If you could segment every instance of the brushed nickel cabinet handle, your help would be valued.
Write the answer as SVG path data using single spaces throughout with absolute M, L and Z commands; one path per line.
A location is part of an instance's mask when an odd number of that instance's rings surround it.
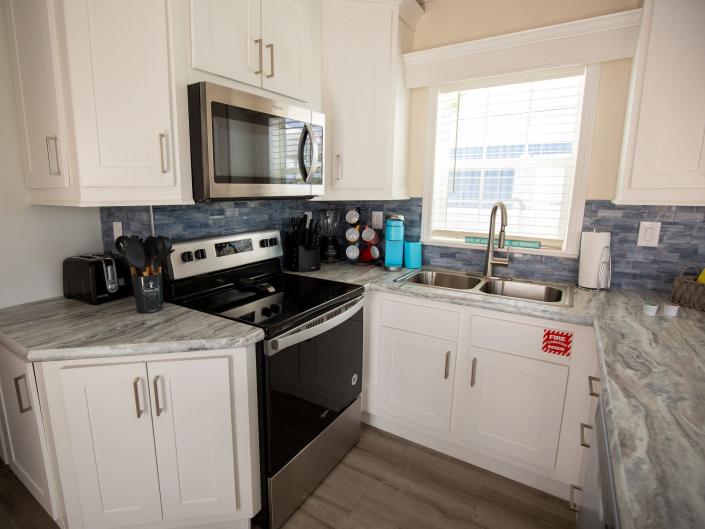
M 49 175 L 61 175 L 61 172 L 58 161 L 58 140 L 57 136 L 48 136 L 45 138 L 46 146 L 47 156 Z M 53 147 L 53 152 L 55 165 L 56 169 L 52 163 L 52 157 L 50 143 Z
M 259 38 L 254 40 L 254 41 L 258 46 L 259 69 L 254 72 L 257 75 L 262 74 L 263 68 L 263 42 L 261 38 Z
M 342 154 L 338 154 L 336 155 L 337 165 L 337 173 L 336 180 L 341 181 L 343 177 L 342 174 Z
M 160 376 L 158 375 L 154 377 L 153 383 L 153 387 L 155 398 L 155 402 L 156 414 L 158 418 L 165 409 L 161 407 L 159 395 L 159 382 Z
M 580 443 L 582 447 L 590 448 L 591 445 L 585 440 L 585 430 L 588 429 L 592 430 L 594 426 L 584 423 L 580 423 Z
M 470 387 L 474 387 L 476 379 L 477 358 L 478 357 L 474 357 L 472 360 L 471 375 Z
M 16 391 L 17 400 L 20 414 L 22 414 L 32 410 L 31 404 L 24 406 L 22 401 L 22 397 L 20 388 L 19 383 L 21 380 L 24 382 L 25 392 L 29 398 L 29 391 L 27 385 L 26 378 L 26 374 L 23 374 L 14 378 L 14 383 Z
M 595 391 L 593 386 L 593 382 L 599 382 L 602 380 L 598 377 L 592 376 L 588 376 L 589 394 L 591 396 L 595 397 L 599 397 L 600 395 L 599 393 Z
M 270 74 L 265 77 L 269 78 L 273 78 L 275 74 L 274 61 L 274 44 L 269 44 L 265 46 L 270 50 Z
M 572 484 L 570 486 L 570 494 L 569 507 L 572 511 L 577 512 L 579 511 L 577 504 L 575 500 L 575 491 L 582 491 L 582 488 L 576 485 Z
M 159 133 L 158 136 L 159 136 L 160 156 L 161 173 L 168 173 L 168 156 L 166 150 L 167 146 L 166 137 L 166 133 Z
M 451 352 L 447 351 L 445 355 L 444 379 L 448 379 L 449 375 L 449 368 L 450 356 Z
M 140 377 L 136 377 L 133 382 L 133 389 L 136 411 L 136 418 L 140 419 L 144 411 L 143 410 L 140 401 L 139 391 Z

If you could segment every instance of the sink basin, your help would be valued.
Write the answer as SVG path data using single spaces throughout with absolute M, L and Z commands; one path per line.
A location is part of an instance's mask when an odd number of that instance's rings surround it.
M 501 296 L 521 299 L 551 303 L 557 303 L 563 301 L 565 287 L 553 286 L 545 284 L 512 280 L 488 279 L 479 290 L 484 293 Z
M 573 291 L 571 286 L 554 283 L 546 283 L 516 279 L 502 279 L 445 270 L 421 269 L 405 275 L 395 280 L 397 282 L 409 283 L 453 290 L 470 292 L 492 296 L 502 297 L 544 303 L 564 307 L 571 307 L 573 303 Z
M 467 274 L 442 271 L 421 270 L 400 278 L 400 281 L 457 290 L 470 290 L 479 285 L 482 281 L 482 277 L 473 276 Z

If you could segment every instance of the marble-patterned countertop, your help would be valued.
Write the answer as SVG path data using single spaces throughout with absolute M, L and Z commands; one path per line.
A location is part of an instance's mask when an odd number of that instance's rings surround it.
M 658 303 L 668 300 L 666 295 L 647 291 L 613 290 L 607 293 L 594 293 L 575 289 L 573 307 L 564 308 L 464 292 L 457 292 L 413 284 L 398 283 L 393 281 L 408 271 L 386 273 L 383 268 L 374 266 L 365 267 L 336 263 L 309 274 L 321 278 L 368 285 L 372 289 L 434 300 L 591 326 L 595 328 L 602 379 L 602 395 L 622 529 L 673 529 L 705 527 L 705 356 L 705 313 L 682 307 L 677 318 L 647 317 L 641 313 L 643 301 Z
M 262 340 L 264 336 L 262 329 L 166 303 L 162 311 L 152 314 L 138 314 L 132 297 L 93 306 L 79 301 L 62 298 L 54 298 L 7 308 L 0 310 L 0 343 L 28 361 L 45 361 L 195 351 L 242 347 Z

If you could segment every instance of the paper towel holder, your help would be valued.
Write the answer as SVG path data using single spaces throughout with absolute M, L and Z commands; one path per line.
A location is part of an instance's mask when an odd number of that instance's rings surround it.
M 611 248 L 609 244 L 602 248 L 600 253 L 599 266 L 597 270 L 597 286 L 596 288 L 585 286 L 577 285 L 577 288 L 584 290 L 595 292 L 599 292 L 603 290 L 609 290 L 611 287 L 612 274 L 613 270 L 612 265 Z M 592 232 L 595 233 L 600 233 L 597 226 L 594 226 Z

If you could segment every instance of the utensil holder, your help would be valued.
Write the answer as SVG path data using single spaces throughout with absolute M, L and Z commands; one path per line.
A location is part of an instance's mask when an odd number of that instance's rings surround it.
M 148 276 L 133 276 L 132 282 L 136 306 L 138 313 L 154 313 L 163 309 L 163 300 L 162 275 L 150 275 Z
M 297 245 L 291 244 L 290 243 L 285 261 L 285 266 L 289 271 L 306 272 L 320 270 L 320 248 L 307 249 L 304 245 Z

